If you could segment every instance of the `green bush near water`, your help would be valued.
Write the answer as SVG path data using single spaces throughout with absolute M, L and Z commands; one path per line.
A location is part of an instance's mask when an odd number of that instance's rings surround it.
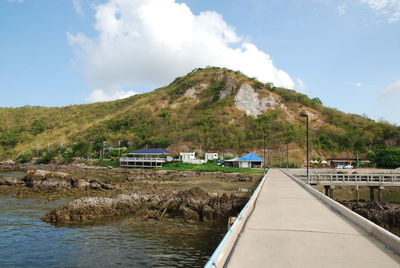
M 219 166 L 213 161 L 214 162 L 210 162 L 202 164 L 195 164 L 179 162 L 173 162 L 164 164 L 163 167 L 157 169 L 162 170 L 166 170 L 187 171 L 211 172 L 240 173 L 248 173 L 261 174 L 265 171 L 262 169 L 238 168 L 229 167 L 225 167 Z

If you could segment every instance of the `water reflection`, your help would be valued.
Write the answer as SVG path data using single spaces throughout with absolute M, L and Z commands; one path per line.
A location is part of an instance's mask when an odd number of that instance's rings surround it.
M 16 266 L 33 267 L 91 267 L 95 266 L 110 267 L 202 267 L 209 257 L 226 231 L 225 224 L 196 223 L 192 224 L 173 221 L 151 221 L 135 222 L 129 218 L 122 218 L 112 221 L 97 222 L 92 224 L 78 225 L 54 226 L 40 221 L 40 217 L 52 208 L 61 205 L 64 201 L 41 201 L 26 199 L 17 199 L 7 196 L 0 196 L 0 267 Z

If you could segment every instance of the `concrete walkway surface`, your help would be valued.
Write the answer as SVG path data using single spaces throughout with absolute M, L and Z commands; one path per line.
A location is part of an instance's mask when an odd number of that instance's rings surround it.
M 322 203 L 280 170 L 272 169 L 269 174 L 257 200 L 255 208 L 244 228 L 226 266 L 230 268 L 239 267 L 331 267 L 358 267 L 367 268 L 400 267 L 400 257 L 384 247 L 384 245 L 370 236 L 364 231 Z

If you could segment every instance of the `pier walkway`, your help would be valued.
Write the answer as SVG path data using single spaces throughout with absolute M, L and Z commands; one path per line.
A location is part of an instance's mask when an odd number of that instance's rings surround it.
M 333 210 L 285 174 L 279 170 L 271 169 L 257 199 L 255 207 L 235 245 L 225 266 L 230 268 L 239 267 L 361 267 L 400 267 L 400 257 L 387 248 L 379 241 L 365 231 L 348 220 Z

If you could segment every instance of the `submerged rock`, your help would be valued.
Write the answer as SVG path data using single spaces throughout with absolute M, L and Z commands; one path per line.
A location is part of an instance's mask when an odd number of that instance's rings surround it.
M 165 217 L 174 218 L 179 218 L 188 221 L 211 221 L 223 217 L 228 217 L 232 215 L 236 215 L 246 202 L 245 198 L 224 195 L 220 197 L 212 197 L 200 188 L 196 187 L 189 190 L 179 191 L 168 191 L 151 187 L 143 191 L 129 194 L 121 194 L 114 198 L 94 197 L 88 197 L 77 199 L 59 208 L 52 210 L 41 219 L 44 221 L 53 223 L 82 222 L 107 217 L 127 215 L 133 216 L 140 220 L 148 218 L 161 219 Z

